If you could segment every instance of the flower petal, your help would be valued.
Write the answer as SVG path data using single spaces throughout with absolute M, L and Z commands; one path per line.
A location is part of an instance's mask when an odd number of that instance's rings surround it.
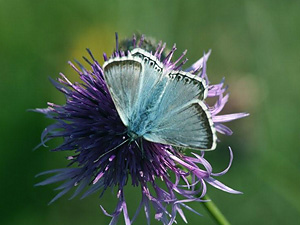
M 238 119 L 248 116 L 249 116 L 249 113 L 235 113 L 231 114 L 217 116 L 214 116 L 212 119 L 214 123 L 221 123 L 228 122 Z

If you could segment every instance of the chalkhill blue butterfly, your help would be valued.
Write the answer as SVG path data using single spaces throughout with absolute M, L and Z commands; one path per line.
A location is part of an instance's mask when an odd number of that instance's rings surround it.
M 123 123 L 127 128 L 127 132 L 128 138 L 122 143 L 135 141 L 138 146 L 138 141 L 144 139 L 152 142 L 181 147 L 203 150 L 214 150 L 216 146 L 217 136 L 211 116 L 207 106 L 203 101 L 207 97 L 208 87 L 205 80 L 191 73 L 178 70 L 169 69 L 152 54 L 140 48 L 134 48 L 125 56 L 114 57 L 105 62 L 103 66 L 105 80 L 119 115 Z

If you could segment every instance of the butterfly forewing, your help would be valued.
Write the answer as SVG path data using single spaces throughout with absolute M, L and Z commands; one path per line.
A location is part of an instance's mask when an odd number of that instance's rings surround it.
M 129 120 L 131 117 L 133 108 L 137 101 L 139 94 L 140 86 L 142 81 L 141 76 L 143 68 L 141 59 L 136 57 L 122 57 L 120 58 L 116 58 L 112 60 L 107 61 L 104 65 L 104 75 L 108 88 L 120 117 L 125 126 L 128 126 Z
M 193 101 L 198 100 L 203 100 L 206 94 L 207 90 L 205 85 L 205 81 L 200 78 L 188 73 L 180 71 L 173 71 L 166 75 L 167 83 L 161 97 L 159 105 L 159 109 L 162 114 L 158 119 L 158 122 L 170 116 L 175 113 L 183 107 Z
M 143 65 L 143 72 L 140 76 L 141 83 L 139 87 L 139 92 L 136 104 L 133 110 L 132 119 L 132 123 L 135 123 L 136 119 L 135 118 L 140 116 L 144 114 L 148 114 L 149 110 L 153 110 L 165 86 L 163 83 L 163 69 L 162 64 L 152 59 L 154 57 L 148 53 L 148 55 L 144 55 L 145 51 L 141 51 L 141 49 L 135 53 L 133 51 L 133 55 L 135 55 L 142 59 Z M 134 124 L 131 125 L 135 126 Z

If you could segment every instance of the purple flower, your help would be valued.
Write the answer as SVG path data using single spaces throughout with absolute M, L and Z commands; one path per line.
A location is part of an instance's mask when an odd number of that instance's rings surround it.
M 105 214 L 112 217 L 110 224 L 116 224 L 119 216 L 123 213 L 126 225 L 132 224 L 141 209 L 144 209 L 148 225 L 150 222 L 150 204 L 155 210 L 155 219 L 159 220 L 164 224 L 174 224 L 177 212 L 185 222 L 187 222 L 182 209 L 185 208 L 199 214 L 188 206 L 187 202 L 196 201 L 201 202 L 202 197 L 206 194 L 207 183 L 223 191 L 235 194 L 241 193 L 228 187 L 214 178 L 225 174 L 230 168 L 233 157 L 230 147 L 230 161 L 228 167 L 222 172 L 213 174 L 211 165 L 204 157 L 204 152 L 186 154 L 171 146 L 143 141 L 143 152 L 134 142 L 124 144 L 127 129 L 123 124 L 118 114 L 106 85 L 103 75 L 103 69 L 88 49 L 92 63 L 85 58 L 92 68 L 87 69 L 77 62 L 79 69 L 70 62 L 69 63 L 79 75 L 83 83 L 72 83 L 61 73 L 58 82 L 51 80 L 55 87 L 67 96 L 65 105 L 57 105 L 53 103 L 48 103 L 48 108 L 33 110 L 57 121 L 45 129 L 41 136 L 41 146 L 50 140 L 59 137 L 63 137 L 63 143 L 51 151 L 72 151 L 72 155 L 67 158 L 69 162 L 68 167 L 44 172 L 39 175 L 56 174 L 36 185 L 44 185 L 64 181 L 57 189 L 61 191 L 52 199 L 51 203 L 71 190 L 75 188 L 71 199 L 80 194 L 83 198 L 95 192 L 102 194 L 107 188 L 116 187 L 118 203 L 113 214 L 108 214 L 101 205 L 101 208 Z M 207 98 L 219 98 L 213 106 L 208 106 L 216 131 L 226 135 L 231 135 L 232 131 L 222 123 L 244 117 L 249 114 L 241 113 L 222 115 L 218 115 L 228 100 L 228 94 L 223 95 L 226 89 L 223 85 L 223 80 L 220 84 L 210 85 L 206 73 L 206 62 L 210 54 L 210 51 L 185 71 L 201 76 L 209 84 Z M 176 49 L 175 44 L 169 53 L 165 55 L 165 44 L 159 44 L 156 48 L 142 36 L 140 39 L 135 38 L 118 43 L 112 56 L 112 58 L 128 55 L 131 50 L 137 47 L 142 48 L 149 52 L 162 62 L 167 69 L 180 70 L 187 60 L 182 60 L 186 51 L 175 61 L 172 57 Z M 130 176 L 132 185 L 141 190 L 142 199 L 135 215 L 129 216 L 125 199 L 124 188 L 129 181 Z M 158 180 L 162 180 L 165 185 L 164 189 L 158 185 Z M 107 62 L 108 58 L 104 53 L 104 60 Z M 171 210 L 167 211 L 167 205 Z M 154 190 L 150 192 L 149 187 Z

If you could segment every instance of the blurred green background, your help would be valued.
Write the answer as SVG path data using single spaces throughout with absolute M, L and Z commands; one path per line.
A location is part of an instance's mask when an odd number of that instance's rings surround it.
M 49 153 L 49 148 L 41 148 L 33 153 L 32 149 L 39 143 L 41 131 L 52 122 L 41 115 L 25 111 L 30 108 L 46 107 L 46 101 L 64 104 L 64 96 L 53 88 L 47 77 L 57 78 L 59 72 L 63 72 L 72 80 L 78 79 L 76 74 L 67 66 L 67 60 L 80 59 L 82 55 L 87 55 L 84 48 L 89 47 L 100 61 L 103 52 L 111 53 L 114 47 L 114 32 L 118 30 L 120 38 L 130 37 L 137 31 L 167 42 L 169 48 L 176 42 L 179 50 L 176 55 L 188 48 L 189 65 L 203 55 L 203 51 L 212 50 L 212 54 L 208 63 L 208 74 L 212 83 L 218 83 L 224 75 L 230 91 L 230 102 L 225 108 L 224 113 L 245 111 L 251 113 L 250 117 L 228 124 L 235 131 L 232 137 L 219 136 L 222 141 L 216 151 L 206 154 L 217 173 L 226 167 L 229 159 L 227 145 L 233 147 L 235 159 L 231 170 L 224 176 L 219 179 L 231 187 L 244 192 L 244 195 L 231 195 L 208 187 L 208 193 L 232 224 L 300 224 L 300 153 L 299 148 L 300 126 L 300 62 L 300 1 L 191 1 L 170 0 L 166 1 L 87 1 L 70 0 L 60 1 L 16 0 L 8 1 L 0 0 L 0 118 L 1 122 L 0 193 L 1 210 L 0 225 L 13 224 L 19 225 L 36 224 L 50 225 L 55 224 L 71 225 L 88 224 L 109 224 L 109 219 L 100 211 L 99 204 L 103 205 L 111 212 L 115 205 L 115 194 L 107 193 L 100 201 L 96 193 L 86 199 L 68 201 L 66 196 L 49 206 L 47 204 L 56 193 L 52 190 L 56 185 L 44 187 L 33 187 L 41 178 L 34 178 L 35 174 L 49 169 L 65 167 L 64 153 Z M 215 224 L 200 204 L 190 204 L 203 215 L 203 218 L 186 211 L 189 224 Z M 127 201 L 131 203 L 136 201 L 140 189 L 127 188 Z M 145 220 L 142 212 L 135 224 L 144 224 Z M 128 213 L 133 214 L 134 210 L 131 206 Z M 151 224 L 161 224 L 153 219 Z M 123 218 L 119 218 L 119 224 L 123 224 Z M 178 224 L 183 224 L 182 220 L 178 218 Z

